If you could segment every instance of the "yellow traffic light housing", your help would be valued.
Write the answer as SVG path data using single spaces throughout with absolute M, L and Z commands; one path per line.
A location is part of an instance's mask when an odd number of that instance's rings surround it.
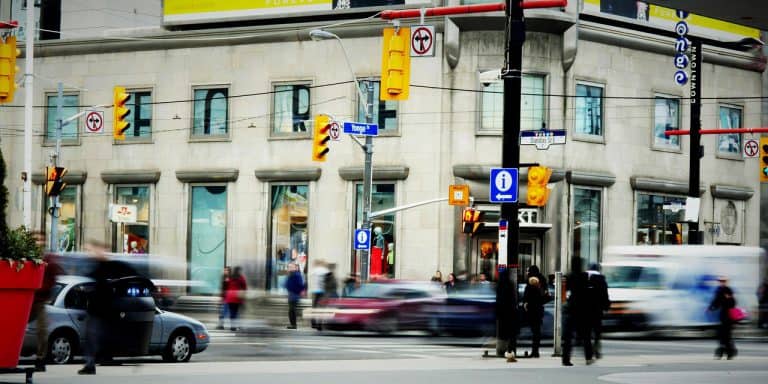
M 549 195 L 549 191 L 547 185 L 552 173 L 552 169 L 542 166 L 533 166 L 528 169 L 527 198 L 527 204 L 531 206 L 544 206 L 547 202 Z
M 327 115 L 320 114 L 316 116 L 314 127 L 313 138 L 312 161 L 325 162 L 327 153 L 329 152 L 328 142 L 330 141 L 330 136 L 329 132 L 331 123 L 331 118 Z
M 128 115 L 130 114 L 130 110 L 126 105 L 131 96 L 124 87 L 116 86 L 113 91 L 113 138 L 116 140 L 125 140 L 125 131 L 130 128 L 130 124 L 127 120 Z
M 380 93 L 380 100 L 392 101 L 407 100 L 409 95 L 410 69 L 410 28 L 385 28 L 383 32 L 383 43 L 382 66 Z
M 16 58 L 20 55 L 20 51 L 17 47 L 16 36 L 9 36 L 4 42 L 0 43 L 0 103 L 9 103 L 13 101 L 16 87 L 15 84 L 15 77 L 18 70 L 16 66 Z
M 482 212 L 474 208 L 464 208 L 462 215 L 462 233 L 475 234 L 485 226 L 481 220 Z
M 63 167 L 46 167 L 46 180 L 45 191 L 47 196 L 58 196 L 61 192 L 67 185 L 63 182 L 63 176 L 67 173 L 67 169 Z
M 760 155 L 759 159 L 760 163 L 760 182 L 768 182 L 768 137 L 760 137 Z

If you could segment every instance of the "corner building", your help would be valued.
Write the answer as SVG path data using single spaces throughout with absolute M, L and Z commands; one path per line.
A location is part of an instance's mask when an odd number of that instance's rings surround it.
M 33 227 L 49 231 L 43 172 L 56 141 L 56 83 L 64 83 L 63 118 L 100 104 L 111 104 L 113 86 L 124 86 L 132 96 L 126 141 L 112 140 L 112 109 L 106 109 L 103 133 L 89 133 L 84 116 L 63 128 L 60 164 L 68 168 L 58 231 L 61 251 L 79 251 L 90 238 L 108 242 L 114 251 L 166 256 L 187 264 L 186 277 L 211 283 L 192 290 L 191 294 L 215 294 L 223 265 L 242 265 L 252 287 L 278 293 L 290 261 L 298 262 L 306 273 L 318 258 L 336 263 L 338 277 L 359 270 L 359 255 L 352 250 L 352 234 L 362 221 L 363 150 L 346 135 L 331 144 L 326 163 L 311 161 L 313 116 L 325 112 L 340 121 L 365 121 L 365 115 L 339 40 L 311 41 L 308 31 L 321 27 L 339 36 L 363 89 L 375 92 L 374 119 L 380 134 L 374 138 L 372 211 L 446 196 L 449 184 L 469 184 L 474 207 L 483 212 L 484 228 L 472 236 L 462 233 L 461 208 L 441 203 L 424 205 L 374 219 L 372 274 L 426 281 L 435 271 L 492 275 L 497 261 L 499 205 L 488 202 L 490 169 L 501 165 L 503 84 L 487 72 L 504 67 L 505 17 L 501 12 L 426 18 L 425 23 L 436 27 L 434 56 L 411 58 L 410 99 L 400 102 L 378 101 L 383 21 L 370 15 L 386 7 L 353 5 L 341 11 L 329 1 L 318 1 L 313 9 L 277 5 L 229 12 L 172 12 L 177 2 L 166 0 L 164 10 L 155 0 L 104 8 L 93 2 L 61 2 L 59 15 L 44 8 L 40 25 L 61 31 L 34 42 Z M 523 61 L 521 130 L 566 129 L 566 143 L 543 150 L 531 145 L 520 146 L 520 161 L 553 167 L 549 203 L 543 208 L 525 206 L 525 169 L 520 177 L 520 268 L 537 263 L 546 274 L 567 269 L 571 255 L 599 263 L 605 245 L 686 243 L 688 237 L 682 220 L 688 187 L 689 137 L 663 135 L 666 129 L 689 129 L 690 115 L 689 87 L 674 83 L 674 17 L 661 8 L 634 3 L 631 11 L 602 7 L 599 0 L 583 0 L 561 9 L 526 10 L 526 38 Z M 705 244 L 759 244 L 759 170 L 754 159 L 742 159 L 741 146 L 748 135 L 702 135 L 700 226 Z M 750 36 L 760 37 L 760 31 L 729 24 L 691 24 L 691 32 L 707 37 L 701 70 L 702 128 L 758 127 L 765 113 L 760 102 L 765 83 L 763 53 L 736 51 L 723 42 Z M 23 170 L 23 88 L 12 103 L 1 107 L 2 148 L 11 177 Z M 22 224 L 22 184 L 19 178 L 9 177 L 11 226 Z M 25 19 L 16 1 L 1 1 L 4 19 Z M 137 212 L 129 223 L 115 223 L 111 210 L 126 205 Z M 421 7 L 417 0 L 408 0 L 389 9 Z M 447 0 L 434 6 L 476 3 Z M 402 27 L 416 24 L 419 20 L 403 20 Z

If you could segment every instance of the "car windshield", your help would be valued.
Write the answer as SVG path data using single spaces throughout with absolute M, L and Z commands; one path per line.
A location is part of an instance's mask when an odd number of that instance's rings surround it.
M 661 272 L 659 268 L 643 266 L 604 266 L 603 271 L 607 283 L 610 288 L 652 289 L 662 289 Z
M 57 297 L 61 292 L 65 285 L 66 284 L 60 283 L 56 283 L 51 287 L 50 299 L 49 303 L 54 303 Z
M 358 288 L 352 291 L 347 297 L 354 298 L 382 298 L 385 292 L 385 288 L 380 284 L 363 284 Z

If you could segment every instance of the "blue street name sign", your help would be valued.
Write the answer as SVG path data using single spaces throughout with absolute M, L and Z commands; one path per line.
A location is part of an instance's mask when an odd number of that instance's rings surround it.
M 368 136 L 378 136 L 378 125 L 358 122 L 344 122 L 343 127 L 343 132 L 347 134 L 361 135 Z
M 370 229 L 356 229 L 354 235 L 354 250 L 365 250 L 370 249 Z
M 518 199 L 518 168 L 492 168 L 490 175 L 490 202 L 499 203 L 516 203 Z

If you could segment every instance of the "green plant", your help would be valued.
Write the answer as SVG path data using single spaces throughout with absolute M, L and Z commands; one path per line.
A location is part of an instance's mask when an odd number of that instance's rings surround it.
M 9 230 L 6 221 L 6 212 L 8 191 L 4 184 L 6 173 L 5 161 L 0 150 L 0 260 L 7 261 L 11 267 L 15 266 L 17 270 L 22 269 L 25 261 L 31 261 L 40 265 L 43 261 L 43 254 L 41 246 L 37 243 L 35 235 L 22 226 L 13 230 Z

